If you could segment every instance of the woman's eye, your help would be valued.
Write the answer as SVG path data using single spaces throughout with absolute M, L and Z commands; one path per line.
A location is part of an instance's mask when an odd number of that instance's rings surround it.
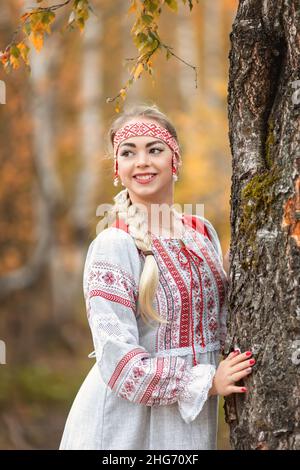
M 158 153 L 153 151 L 157 150 L 159 154 L 161 151 L 162 153 L 163 149 L 156 147 L 154 147 L 150 149 L 150 153 Z M 126 156 L 124 157 L 128 156 L 129 153 L 134 153 L 128 150 L 125 151 L 124 150 L 121 154 L 121 156 Z
M 150 152 L 153 150 L 158 150 L 159 152 L 159 153 L 163 151 L 163 149 L 154 147 L 152 148 L 151 148 Z

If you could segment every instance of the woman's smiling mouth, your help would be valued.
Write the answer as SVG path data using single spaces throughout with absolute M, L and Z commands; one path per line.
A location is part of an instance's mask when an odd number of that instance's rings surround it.
M 146 184 L 150 182 L 155 178 L 156 174 L 152 173 L 147 173 L 149 174 L 138 174 L 133 176 L 133 177 L 138 183 L 142 184 Z

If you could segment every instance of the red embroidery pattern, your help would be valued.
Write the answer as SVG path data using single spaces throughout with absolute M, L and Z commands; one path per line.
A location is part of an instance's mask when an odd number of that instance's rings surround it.
M 91 290 L 89 294 L 89 298 L 96 297 L 94 296 L 102 297 L 106 299 L 111 301 L 116 302 L 125 306 L 129 308 L 132 308 L 132 302 L 128 300 L 123 298 L 116 295 L 110 294 L 104 291 L 98 290 Z
M 177 401 L 178 396 L 185 386 L 187 381 L 187 370 L 185 366 L 185 361 L 181 358 L 177 356 L 171 357 L 144 358 L 139 360 L 139 364 L 128 366 L 128 370 L 118 376 L 118 385 L 115 381 L 114 388 L 118 391 L 118 395 L 125 399 L 147 405 L 149 406 L 171 404 Z
M 145 354 L 147 355 L 144 350 L 140 348 L 137 348 L 132 350 L 124 356 L 118 364 L 113 373 L 109 381 L 108 386 L 113 389 L 118 381 L 123 370 L 136 356 L 141 355 L 145 356 Z
M 211 333 L 212 341 L 217 341 L 218 339 L 222 343 L 225 332 L 220 330 L 220 322 L 222 315 L 226 314 L 226 310 L 224 313 L 224 308 L 225 296 L 227 288 L 227 279 L 224 274 L 219 259 L 216 254 L 215 248 L 211 249 L 212 250 L 206 249 L 210 242 L 208 242 L 203 244 L 199 237 L 193 237 L 195 242 L 198 246 L 205 258 L 208 267 L 213 277 L 206 276 L 204 280 L 204 284 L 206 288 L 207 305 L 208 321 L 208 327 Z M 216 284 L 216 293 L 213 288 L 213 284 Z M 215 299 L 217 299 L 217 303 L 216 305 Z M 213 279 L 214 283 L 212 283 Z
M 158 301 L 159 311 L 166 312 L 171 325 L 160 325 L 157 330 L 156 343 L 156 351 L 187 346 L 191 346 L 189 318 L 189 304 L 188 287 L 191 281 L 193 290 L 192 307 L 194 324 L 195 344 L 203 348 L 207 345 L 216 344 L 219 340 L 220 307 L 224 299 L 225 288 L 221 265 L 211 241 L 201 234 L 190 232 L 185 241 L 187 247 L 204 259 L 201 261 L 194 256 L 191 261 L 192 279 L 188 273 L 187 262 L 184 256 L 177 258 L 180 247 L 178 240 L 173 240 L 154 238 L 152 245 L 160 267 L 160 277 Z
M 175 282 L 178 288 L 181 299 L 182 310 L 180 320 L 180 334 L 179 347 L 185 347 L 190 345 L 189 326 L 189 293 L 185 283 L 183 279 L 177 266 L 175 266 L 175 263 L 168 254 L 162 245 L 160 239 L 154 239 L 153 244 Z
M 103 261 L 97 261 L 90 266 L 87 280 L 88 290 L 87 288 L 88 293 L 87 300 L 95 296 L 102 297 L 107 300 L 118 303 L 124 306 L 132 309 L 135 314 L 136 312 L 136 304 L 138 296 L 138 291 L 135 280 L 131 274 L 124 270 L 120 269 L 120 266 Z M 87 312 L 89 318 L 90 310 L 88 307 Z
M 116 156 L 118 149 L 121 142 L 131 137 L 138 136 L 136 135 L 142 136 L 146 135 L 158 138 L 166 142 L 174 152 L 179 154 L 179 147 L 176 139 L 172 136 L 168 130 L 154 123 L 138 122 L 134 122 L 136 123 L 126 125 L 120 128 L 116 133 L 114 137 L 114 152 Z
M 147 404 L 149 400 L 153 393 L 153 392 L 160 380 L 163 372 L 164 366 L 164 358 L 158 358 L 156 361 L 156 371 L 153 378 L 152 379 L 149 386 L 147 387 L 146 391 L 141 400 L 141 403 Z
M 196 237 L 195 241 L 202 253 L 205 257 L 207 261 L 209 267 L 214 276 L 214 278 L 217 284 L 219 296 L 219 305 L 223 304 L 225 293 L 225 289 L 226 279 L 221 269 L 220 262 L 216 257 L 215 250 L 208 250 L 205 244 L 200 244 L 199 237 Z

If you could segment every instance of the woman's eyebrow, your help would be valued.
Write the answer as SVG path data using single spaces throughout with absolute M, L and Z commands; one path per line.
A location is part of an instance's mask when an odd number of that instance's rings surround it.
M 156 141 L 152 141 L 146 144 L 146 148 L 147 148 L 154 144 L 158 143 L 163 144 L 163 142 L 159 140 L 154 140 Z M 120 147 L 125 146 L 135 147 L 137 146 L 133 143 L 129 142 L 128 143 L 124 142 L 126 143 L 121 144 Z

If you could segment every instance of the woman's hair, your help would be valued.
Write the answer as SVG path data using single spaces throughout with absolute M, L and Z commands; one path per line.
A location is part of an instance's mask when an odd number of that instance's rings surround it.
M 118 215 L 128 226 L 128 232 L 132 237 L 138 249 L 144 251 L 151 250 L 151 238 L 148 232 L 148 225 L 145 212 L 140 209 L 138 205 L 133 205 L 130 199 L 127 188 L 118 193 L 113 199 L 115 204 L 100 223 L 103 228 L 106 226 L 108 221 L 114 221 Z M 143 270 L 141 274 L 139 285 L 139 295 L 138 300 L 142 318 L 146 322 L 150 319 L 155 320 L 161 323 L 168 323 L 168 321 L 159 316 L 153 307 L 153 303 L 158 285 L 159 275 L 158 267 L 155 259 L 153 255 L 146 255 L 145 262 Z M 125 111 L 113 121 L 109 131 L 109 140 L 112 147 L 115 134 L 126 122 L 135 118 L 143 117 L 157 121 L 159 125 L 168 130 L 174 138 L 178 141 L 176 130 L 165 114 L 160 111 L 156 105 L 136 105 Z

